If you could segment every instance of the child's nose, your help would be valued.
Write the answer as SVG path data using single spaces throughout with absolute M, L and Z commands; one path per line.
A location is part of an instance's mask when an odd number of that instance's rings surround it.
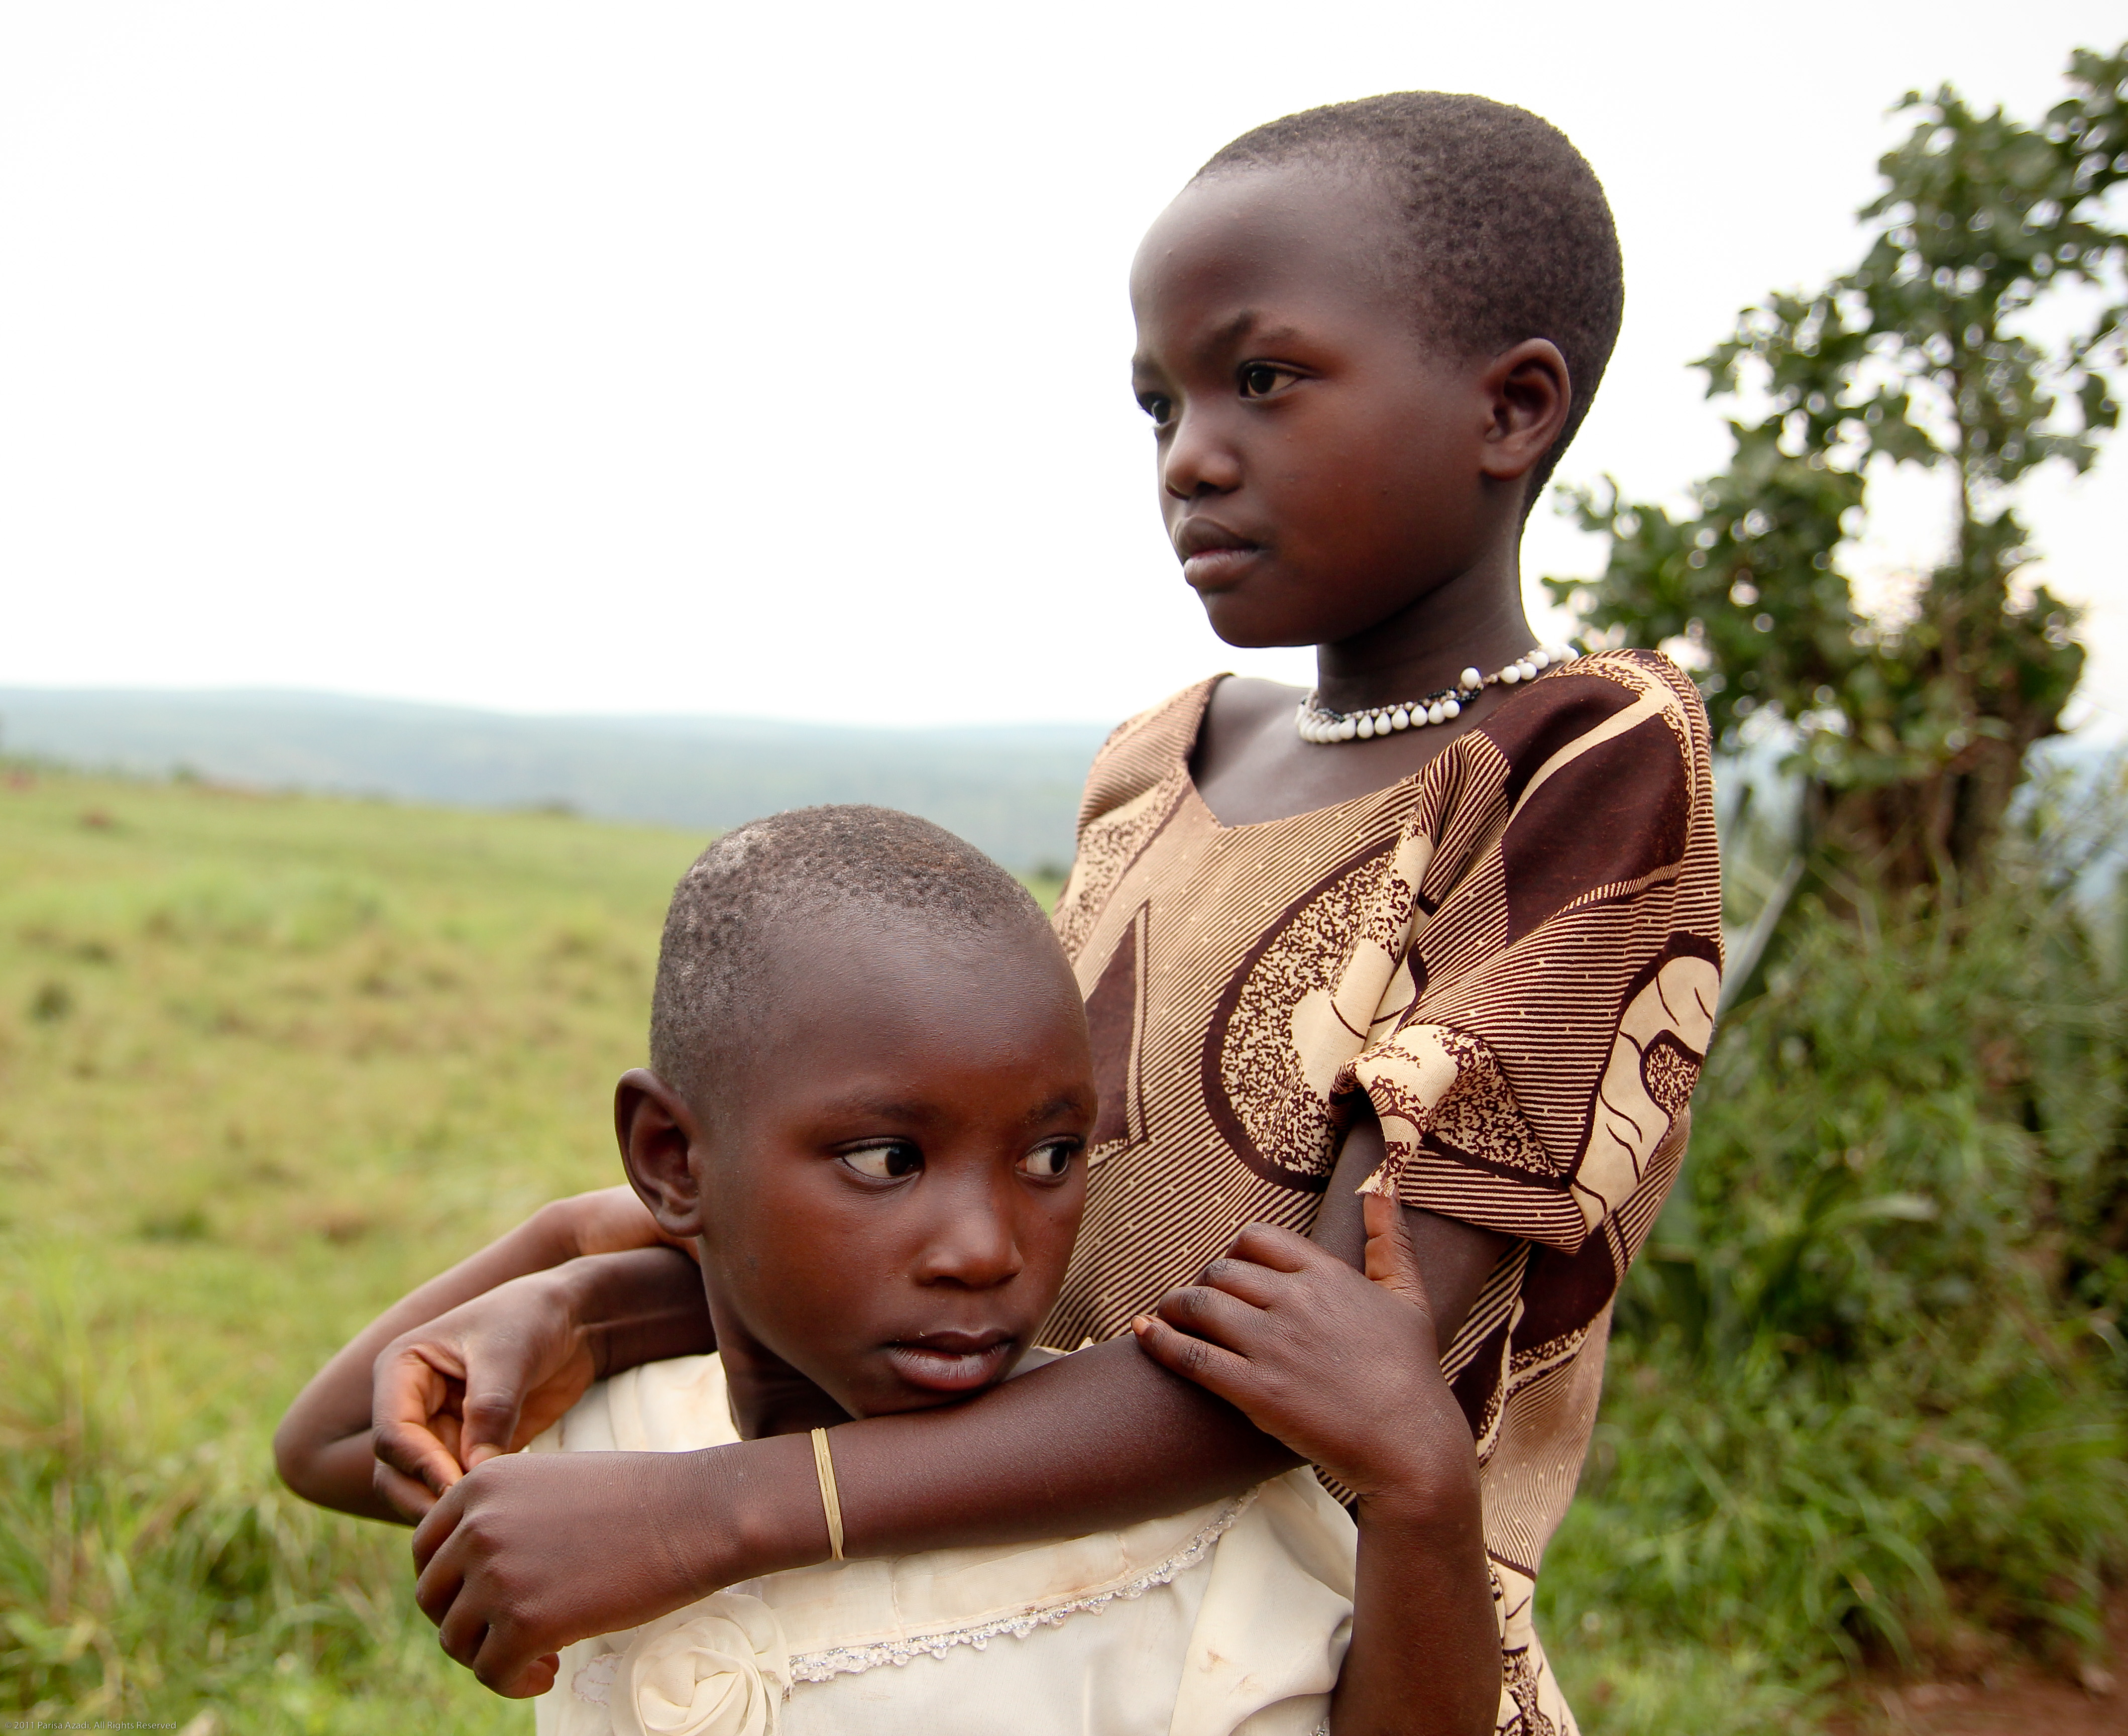
M 1241 483 L 1241 464 L 1231 445 L 1220 437 L 1208 414 L 1183 412 L 1161 457 L 1161 479 L 1165 493 L 1184 501 L 1206 494 L 1229 492 Z
M 985 1206 L 981 1209 L 957 1210 L 944 1217 L 927 1241 L 919 1266 L 919 1282 L 976 1289 L 990 1289 L 1010 1282 L 1024 1268 L 1024 1259 L 1008 1215 Z

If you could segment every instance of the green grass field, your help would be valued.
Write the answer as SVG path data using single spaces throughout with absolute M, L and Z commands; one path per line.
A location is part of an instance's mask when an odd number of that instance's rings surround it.
M 0 1398 L 6 1539 L 0 1545 L 0 1706 L 34 1717 L 125 1718 L 245 1730 L 529 1729 L 528 1713 L 495 1701 L 442 1658 L 407 1595 L 404 1534 L 326 1519 L 278 1491 L 267 1441 L 281 1408 L 320 1359 L 397 1293 L 494 1235 L 546 1197 L 618 1179 L 607 1113 L 612 1078 L 639 1059 L 663 901 L 702 839 L 535 815 L 485 815 L 20 774 L 0 785 L 0 1277 L 11 1376 Z

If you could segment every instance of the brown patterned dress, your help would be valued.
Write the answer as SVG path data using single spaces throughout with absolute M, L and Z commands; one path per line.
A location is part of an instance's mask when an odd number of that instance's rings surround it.
M 1197 794 L 1187 766 L 1215 680 L 1204 682 L 1120 726 L 1094 762 L 1081 809 L 1078 856 L 1055 920 L 1086 996 L 1101 1097 L 1078 1253 L 1043 1341 L 1066 1346 L 1108 1337 L 1218 1253 L 1245 1221 L 1310 1227 L 1351 1111 L 1364 1092 L 1383 1124 L 1389 1158 L 1368 1187 L 1514 1238 L 1442 1360 L 1475 1433 L 1504 1653 L 1500 1731 L 1541 1736 L 1575 1729 L 1534 1631 L 1531 1604 L 1542 1552 L 1571 1498 L 1596 1415 L 1613 1298 L 1684 1157 L 1692 1093 L 1712 1032 L 1721 964 L 1719 868 L 1706 721 L 1691 681 L 1660 654 L 1622 650 L 1575 659 L 1526 687 L 1411 778 L 1357 800 L 1278 821 L 1223 826 Z

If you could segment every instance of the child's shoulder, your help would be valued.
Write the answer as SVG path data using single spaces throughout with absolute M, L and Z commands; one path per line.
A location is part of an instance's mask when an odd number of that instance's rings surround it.
M 1545 733 L 1557 740 L 1563 725 L 1578 724 L 1595 730 L 1629 712 L 1633 721 L 1659 712 L 1670 719 L 1684 737 L 1693 743 L 1704 742 L 1708 730 L 1703 702 L 1690 675 L 1662 651 L 1621 647 L 1587 653 L 1556 665 L 1481 725 L 1481 732 L 1499 740 L 1502 734 L 1525 733 L 1541 719 L 1553 720 Z
M 1237 685 L 1235 678 L 1217 673 L 1195 682 L 1124 720 L 1111 731 L 1095 755 L 1095 767 L 1125 757 L 1156 756 L 1170 759 L 1185 755 L 1215 695 Z M 1249 686 L 1269 686 L 1253 682 Z
M 1444 806 L 1518 808 L 1537 783 L 1565 771 L 1570 773 L 1552 801 L 1573 800 L 1572 791 L 1594 782 L 1662 787 L 1689 811 L 1712 806 L 1712 744 L 1705 708 L 1690 674 L 1660 651 L 1624 648 L 1596 650 L 1552 667 L 1400 783 L 1418 796 L 1412 824 L 1437 832 L 1448 824 Z M 1097 834 L 1104 855 L 1126 854 L 1153 830 L 1187 784 L 1191 756 L 1210 710 L 1218 725 L 1241 736 L 1291 708 L 1296 690 L 1271 682 L 1218 675 L 1194 683 L 1128 719 L 1109 735 L 1090 768 L 1078 816 L 1082 859 Z
M 1712 740 L 1703 702 L 1689 674 L 1661 651 L 1619 648 L 1586 654 L 1553 668 L 1487 719 L 1473 735 L 1499 756 L 1493 763 L 1496 799 L 1519 814 L 1542 782 L 1562 780 L 1550 801 L 1570 802 L 1588 787 L 1651 784 L 1664 787 L 1689 811 L 1712 807 Z
M 1589 673 L 1613 682 L 1637 695 L 1645 695 L 1679 714 L 1698 735 L 1704 737 L 1708 728 L 1704 703 L 1692 676 L 1670 657 L 1660 650 L 1621 647 L 1587 654 L 1560 667 L 1561 674 Z
M 1084 790 L 1078 820 L 1081 832 L 1091 820 L 1115 813 L 1177 774 L 1187 761 L 1212 695 L 1228 678 L 1216 674 L 1195 683 L 1130 717 L 1112 730 L 1094 758 Z

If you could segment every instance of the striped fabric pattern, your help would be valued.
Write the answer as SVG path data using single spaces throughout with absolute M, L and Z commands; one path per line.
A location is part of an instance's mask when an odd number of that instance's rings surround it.
M 1658 654 L 1617 650 L 1572 660 L 1527 686 L 1411 778 L 1351 802 L 1265 824 L 1223 826 L 1196 793 L 1187 764 L 1216 680 L 1200 683 L 1120 726 L 1095 761 L 1081 808 L 1078 857 L 1054 919 L 1085 993 L 1102 1097 L 1078 1253 L 1043 1342 L 1071 1344 L 1108 1337 L 1216 1255 L 1247 1221 L 1310 1227 L 1353 1111 L 1365 1102 L 1381 1120 L 1388 1158 L 1367 1187 L 1514 1238 L 1442 1360 L 1476 1436 L 1504 1649 L 1501 1732 L 1538 1736 L 1575 1729 L 1529 1618 L 1541 1555 L 1570 1500 L 1595 1419 L 1613 1298 L 1684 1158 L 1693 1090 L 1711 1037 L 1721 963 L 1720 882 L 1708 726 L 1691 680 Z

